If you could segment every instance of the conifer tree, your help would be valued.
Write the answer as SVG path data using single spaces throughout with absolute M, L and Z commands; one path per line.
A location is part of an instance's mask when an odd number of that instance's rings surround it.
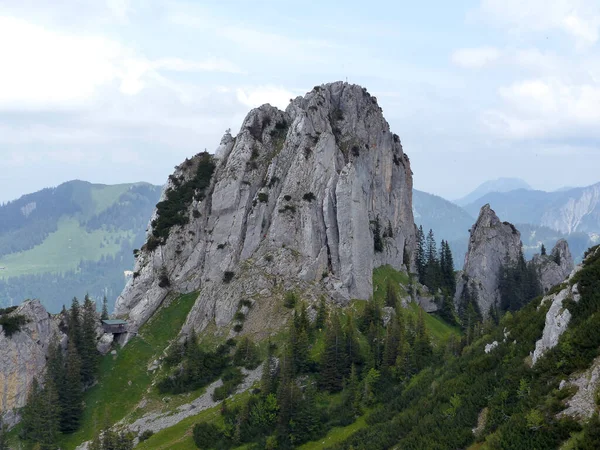
M 92 383 L 97 373 L 97 369 L 99 360 L 96 345 L 96 308 L 95 304 L 87 294 L 86 294 L 83 309 L 83 317 L 81 329 L 81 347 L 78 349 L 81 360 L 81 376 L 84 386 Z
M 41 388 L 37 379 L 38 378 L 34 378 L 28 392 L 26 404 L 21 412 L 22 434 L 23 438 L 31 441 L 36 440 L 39 433 L 38 429 L 39 423 L 37 420 L 37 416 L 39 413 L 39 403 Z
M 426 265 L 425 250 L 425 239 L 422 224 L 417 231 L 417 246 L 416 265 L 419 282 L 424 285 L 425 277 L 425 269 Z
M 69 330 L 68 336 L 70 341 L 74 343 L 76 348 L 78 351 L 81 349 L 82 341 L 81 318 L 81 308 L 78 300 L 75 296 L 72 301 L 71 307 L 69 311 L 68 318 L 68 324 Z
M 61 411 L 58 405 L 58 396 L 54 384 L 49 379 L 40 394 L 38 416 L 36 419 L 38 422 L 38 436 L 36 440 L 40 445 L 41 449 L 46 450 L 52 450 L 57 448 L 57 442 L 59 433 L 60 413 Z
M 109 314 L 108 310 L 107 299 L 106 294 L 103 298 L 103 306 L 101 316 L 101 320 L 108 320 L 109 318 Z
M 74 343 L 70 341 L 68 347 L 66 360 L 64 392 L 60 424 L 61 430 L 65 433 L 72 433 L 78 429 L 83 409 L 83 389 L 81 377 L 81 361 Z
M 265 397 L 270 394 L 275 392 L 276 385 L 275 380 L 274 372 L 275 368 L 275 364 L 273 352 L 274 348 L 270 341 L 269 341 L 267 345 L 267 356 L 263 365 L 260 385 L 261 393 Z
M 393 282 L 390 280 L 387 281 L 386 290 L 386 306 L 394 308 L 396 308 L 398 300 L 396 291 L 394 287 Z
M 423 369 L 429 362 L 433 351 L 425 323 L 424 312 L 420 308 L 418 317 L 415 335 L 415 339 L 413 353 L 417 370 Z
M 342 388 L 343 376 L 344 368 L 346 364 L 345 343 L 337 314 L 333 314 L 326 328 L 325 343 L 325 347 L 321 357 L 320 371 L 322 388 L 331 392 L 339 392 Z
M 547 254 L 546 249 L 544 244 L 542 242 L 541 247 L 541 255 L 544 256 Z
M 386 330 L 386 334 L 382 362 L 382 369 L 385 371 L 393 367 L 394 367 L 398 353 L 398 349 L 401 342 L 401 337 L 403 330 L 401 330 L 401 326 L 396 316 L 391 318 Z
M 362 366 L 363 362 L 363 357 L 361 353 L 360 346 L 352 314 L 348 313 L 346 317 L 346 321 L 344 329 L 346 360 L 346 365 L 344 373 L 348 373 L 352 365 Z
M 317 314 L 315 322 L 315 326 L 316 330 L 322 330 L 326 324 L 327 314 L 326 301 L 324 296 L 321 296 L 319 303 L 318 309 L 317 310 Z

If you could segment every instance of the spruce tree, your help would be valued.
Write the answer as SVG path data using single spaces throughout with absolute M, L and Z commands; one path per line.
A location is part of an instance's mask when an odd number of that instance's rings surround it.
M 319 303 L 318 309 L 317 310 L 317 314 L 315 322 L 315 326 L 316 330 L 322 330 L 326 324 L 327 314 L 326 301 L 324 296 L 321 296 Z
M 413 350 L 416 368 L 419 370 L 423 369 L 429 362 L 433 353 L 433 351 L 430 340 L 425 323 L 424 311 L 420 308 L 419 312 L 415 336 L 414 348 Z
M 541 255 L 544 256 L 547 254 L 546 249 L 544 244 L 542 242 L 541 247 Z
M 109 319 L 109 315 L 107 302 L 107 298 L 105 295 L 103 298 L 103 306 L 101 316 L 101 320 L 107 320 Z
M 68 347 L 66 361 L 64 394 L 61 415 L 60 428 L 65 433 L 72 433 L 78 429 L 83 409 L 83 389 L 81 377 L 81 361 L 74 343 L 70 341 Z
M 78 352 L 81 348 L 82 344 L 81 316 L 81 308 L 78 300 L 75 296 L 72 301 L 71 307 L 69 311 L 68 318 L 68 334 L 69 340 L 73 342 Z
M 260 385 L 261 394 L 265 397 L 270 394 L 275 392 L 276 385 L 274 373 L 275 369 L 275 362 L 273 352 L 274 348 L 270 341 L 269 341 L 267 345 L 267 356 L 265 360 L 263 365 L 261 378 Z
M 398 300 L 396 290 L 395 290 L 393 282 L 390 280 L 387 281 L 386 290 L 386 306 L 394 308 L 396 308 Z
M 25 440 L 33 441 L 37 441 L 40 433 L 39 426 L 38 416 L 40 413 L 41 387 L 36 377 L 34 378 L 28 392 L 27 399 L 25 407 L 21 410 L 22 435 Z
M 81 329 L 81 345 L 78 349 L 81 360 L 81 375 L 84 386 L 91 384 L 95 378 L 97 372 L 99 357 L 96 345 L 96 327 L 97 321 L 95 304 L 87 294 L 86 294 L 83 309 L 83 319 Z
M 417 248 L 416 263 L 418 278 L 420 283 L 424 285 L 425 277 L 425 269 L 426 265 L 425 252 L 425 239 L 422 224 L 417 231 Z
M 322 353 L 320 367 L 320 383 L 322 388 L 330 392 L 339 392 L 342 388 L 343 374 L 346 361 L 345 343 L 337 314 L 334 314 L 327 325 L 325 339 L 325 347 Z

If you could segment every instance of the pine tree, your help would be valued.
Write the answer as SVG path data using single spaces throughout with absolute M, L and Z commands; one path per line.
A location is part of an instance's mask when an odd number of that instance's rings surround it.
M 399 346 L 401 342 L 401 335 L 403 331 L 399 322 L 395 315 L 390 321 L 387 327 L 382 361 L 382 369 L 385 371 L 393 367 L 394 367 L 397 358 Z
M 424 285 L 425 277 L 425 269 L 426 265 L 425 250 L 425 239 L 423 229 L 421 224 L 417 231 L 417 248 L 416 263 L 418 278 L 420 283 Z
M 541 247 L 541 255 L 544 256 L 547 254 L 546 249 L 544 244 L 542 242 Z
M 341 422 L 342 425 L 347 425 L 353 422 L 361 414 L 360 405 L 360 398 L 359 383 L 356 366 L 352 365 L 350 375 L 345 383 L 342 395 L 342 405 L 341 412 L 344 416 Z
M 326 301 L 324 296 L 321 296 L 319 303 L 318 309 L 317 310 L 317 314 L 315 322 L 315 328 L 318 330 L 322 330 L 326 324 L 327 314 Z
M 81 348 L 82 342 L 81 317 L 81 311 L 80 304 L 77 298 L 75 296 L 72 301 L 71 307 L 69 311 L 68 318 L 68 334 L 69 340 L 73 342 L 78 352 Z
M 274 348 L 270 341 L 269 341 L 267 345 L 267 356 L 263 365 L 260 385 L 261 393 L 265 397 L 270 394 L 275 392 L 276 388 L 275 378 L 274 374 L 275 368 L 275 364 L 273 352 Z
M 107 302 L 107 298 L 108 297 L 104 296 L 103 301 L 103 306 L 101 316 L 101 320 L 105 320 L 109 319 L 109 315 Z
M 65 371 L 65 380 L 64 393 L 60 425 L 61 429 L 64 433 L 72 433 L 78 429 L 83 409 L 83 390 L 81 376 L 81 361 L 74 343 L 70 341 L 68 346 Z
M 294 374 L 304 373 L 307 370 L 309 361 L 309 336 L 308 338 L 309 322 L 305 305 L 302 305 L 300 311 L 296 310 L 293 323 L 290 332 L 290 346 L 292 353 Z
M 97 321 L 95 304 L 87 294 L 86 294 L 83 309 L 83 319 L 81 329 L 81 345 L 78 349 L 81 360 L 81 375 L 84 386 L 91 384 L 95 378 L 97 372 L 99 357 L 96 346 L 96 323 Z
M 414 347 L 413 351 L 417 370 L 423 369 L 430 361 L 433 351 L 427 330 L 425 323 L 424 311 L 420 308 L 417 323 L 415 337 Z
M 440 286 L 440 263 L 438 257 L 437 247 L 433 232 L 430 228 L 426 239 L 425 256 L 424 279 L 424 283 L 431 291 L 435 291 Z
M 345 345 L 342 332 L 337 314 L 334 314 L 330 319 L 326 329 L 325 342 L 325 347 L 321 357 L 320 371 L 322 388 L 330 392 L 337 392 L 342 389 L 343 373 L 346 362 Z
M 387 280 L 386 291 L 386 306 L 394 308 L 396 308 L 398 300 L 396 291 L 393 284 L 391 280 Z
M 38 422 L 38 437 L 34 440 L 40 444 L 41 449 L 46 450 L 52 450 L 57 448 L 57 443 L 59 432 L 60 413 L 61 411 L 58 405 L 58 396 L 54 385 L 49 379 L 41 392 L 38 405 L 38 415 L 36 419 Z
M 344 373 L 348 373 L 352 365 L 362 366 L 363 362 L 363 356 L 362 356 L 355 326 L 352 314 L 348 313 L 346 317 L 346 321 L 344 329 L 345 348 L 346 358 L 346 365 Z
M 27 440 L 33 440 L 37 433 L 37 418 L 36 416 L 37 402 L 39 398 L 40 388 L 37 378 L 34 378 L 28 392 L 26 404 L 21 411 L 22 437 Z

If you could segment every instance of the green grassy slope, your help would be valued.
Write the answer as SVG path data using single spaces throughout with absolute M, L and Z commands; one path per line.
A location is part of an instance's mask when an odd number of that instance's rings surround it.
M 57 231 L 52 233 L 39 245 L 29 250 L 0 257 L 0 267 L 6 267 L 0 273 L 0 278 L 5 278 L 23 275 L 30 275 L 42 273 L 60 273 L 77 268 L 81 260 L 97 261 L 103 256 L 114 255 L 120 250 L 120 239 L 132 240 L 133 232 L 111 232 L 104 230 L 96 230 L 88 233 L 85 228 L 81 226 L 78 219 L 71 217 L 63 217 L 59 222 Z
M 115 423 L 134 411 L 144 395 L 159 396 L 150 388 L 153 377 L 147 370 L 148 364 L 160 354 L 178 334 L 198 294 L 192 293 L 178 298 L 162 309 L 147 323 L 141 329 L 139 335 L 135 337 L 122 349 L 117 349 L 117 355 L 108 355 L 102 359 L 98 384 L 86 392 L 84 399 L 86 406 L 82 419 L 82 426 L 76 433 L 65 438 L 62 444 L 65 450 L 73 449 L 84 441 L 93 439 L 104 427 Z

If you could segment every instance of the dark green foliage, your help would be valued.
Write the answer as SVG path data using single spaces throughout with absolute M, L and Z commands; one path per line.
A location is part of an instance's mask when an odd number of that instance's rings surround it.
M 98 370 L 99 354 L 96 347 L 96 327 L 97 323 L 96 312 L 96 305 L 87 294 L 86 295 L 83 308 L 82 330 L 81 331 L 82 336 L 81 347 L 78 352 L 81 359 L 81 376 L 84 386 L 89 386 L 94 380 Z
M 520 251 L 516 262 L 512 263 L 507 259 L 500 270 L 500 279 L 499 288 L 501 296 L 501 301 L 500 306 L 503 311 L 509 310 L 514 312 L 542 293 L 542 291 L 537 271 L 533 264 L 527 265 L 523 256 L 522 251 Z
M 374 225 L 373 229 L 373 233 L 374 251 L 377 252 L 383 252 L 384 247 L 383 246 L 383 242 L 381 234 L 381 226 L 380 221 L 378 216 L 373 223 Z
M 233 363 L 237 366 L 241 366 L 249 370 L 256 368 L 260 363 L 260 355 L 257 347 L 254 343 L 249 337 L 245 336 L 240 341 L 237 345 L 236 349 L 233 356 Z
M 101 320 L 105 320 L 109 319 L 108 306 L 107 302 L 107 298 L 105 295 L 103 298 L 103 304 L 101 316 Z
M 284 200 L 286 201 L 290 201 L 292 197 L 289 195 L 284 195 Z
M 176 364 L 175 371 L 157 384 L 159 392 L 164 393 L 170 392 L 174 394 L 192 391 L 204 386 L 218 378 L 229 364 L 230 360 L 229 353 L 229 347 L 225 345 L 220 345 L 214 352 L 208 352 L 200 348 L 196 334 L 192 333 L 182 346 L 176 346 L 171 352 L 167 360 L 171 365 Z
M 313 192 L 308 192 L 303 195 L 303 200 L 310 202 L 311 202 L 316 199 L 316 197 Z
M 233 271 L 225 271 L 223 277 L 223 282 L 225 283 L 229 283 L 234 278 L 235 274 Z
M 583 437 L 577 444 L 573 449 L 580 450 L 596 450 L 600 448 L 600 419 L 598 413 L 595 413 L 584 427 L 584 433 Z
M 194 442 L 199 449 L 207 449 L 224 448 L 221 443 L 224 438 L 219 428 L 215 424 L 202 422 L 195 425 L 193 429 L 193 438 Z
M 340 325 L 338 316 L 334 314 L 327 325 L 325 337 L 325 346 L 320 363 L 320 384 L 321 388 L 330 392 L 337 392 L 341 390 L 343 386 L 343 376 L 346 370 L 347 364 L 346 346 L 344 336 Z
M 69 341 L 73 343 L 78 351 L 82 348 L 82 338 L 81 315 L 81 308 L 78 300 L 75 296 L 72 301 L 71 307 L 68 313 L 67 319 L 68 329 L 68 333 Z
M 546 248 L 542 242 L 541 249 L 541 255 L 544 256 L 546 255 Z
M 284 307 L 291 309 L 295 308 L 298 298 L 297 294 L 293 291 L 289 291 L 285 293 L 284 302 Z
M 394 308 L 396 308 L 398 302 L 398 298 L 396 289 L 391 280 L 388 280 L 386 287 L 386 299 L 385 297 L 386 306 Z
M 92 442 L 90 446 L 90 450 L 133 450 L 134 435 L 131 433 L 117 432 L 108 428 L 102 431 L 101 436 L 96 437 Z M 142 436 L 147 435 L 149 430 L 142 434 Z M 149 438 L 152 434 L 146 438 Z M 142 440 L 140 435 L 140 441 Z
M 14 334 L 20 331 L 22 326 L 28 323 L 28 319 L 23 315 L 14 315 L 10 316 L 7 314 L 3 314 L 5 315 L 0 315 L 0 325 L 6 337 L 10 338 Z
M 192 212 L 192 216 L 197 219 L 201 217 L 201 214 L 199 210 L 195 209 Z
M 193 200 L 201 200 L 205 197 L 207 188 L 209 187 L 212 176 L 216 166 L 211 155 L 206 152 L 197 155 L 198 161 L 198 165 L 195 174 L 190 180 L 182 182 L 175 178 L 170 179 L 175 185 L 166 192 L 166 198 L 156 205 L 157 218 L 152 222 L 152 235 L 155 239 L 151 244 L 149 239 L 145 246 L 147 251 L 152 251 L 157 245 L 161 245 L 165 243 L 173 226 L 179 226 L 187 224 L 189 220 L 187 213 L 189 207 Z
M 36 379 L 34 379 L 28 395 L 27 403 L 22 412 L 22 431 L 21 435 L 25 440 L 39 444 L 40 449 L 49 450 L 57 449 L 57 441 L 59 433 L 59 421 L 60 407 L 58 407 L 58 397 L 55 387 L 52 382 L 48 382 L 42 389 Z
M 280 180 L 277 176 L 273 176 L 269 182 L 268 187 L 269 189 L 275 186 Z
M 139 435 L 139 441 L 142 442 L 146 441 L 148 439 L 153 436 L 154 432 L 151 430 L 145 430 L 144 432 Z
M 78 429 L 83 409 L 83 387 L 81 379 L 81 370 L 82 368 L 81 361 L 74 343 L 70 340 L 68 348 L 66 359 L 65 375 L 61 398 L 60 430 L 64 433 L 72 433 Z
M 267 193 L 262 193 L 262 192 L 258 194 L 258 198 L 259 202 L 263 203 L 267 203 L 269 198 L 269 197 Z
M 425 238 L 422 226 L 418 227 L 416 235 L 417 241 L 417 248 L 416 263 L 417 271 L 419 282 L 424 283 L 425 275 L 426 264 L 427 262 L 425 256 Z
M 229 396 L 234 393 L 237 387 L 243 380 L 245 376 L 242 373 L 239 368 L 235 367 L 228 367 L 224 372 L 222 378 L 223 384 L 214 390 L 212 397 L 213 401 L 219 401 L 223 400 Z
M 325 325 L 327 317 L 327 312 L 326 301 L 324 297 L 320 297 L 319 303 L 317 311 L 317 315 L 315 321 L 315 327 L 318 331 L 319 330 L 323 329 Z

